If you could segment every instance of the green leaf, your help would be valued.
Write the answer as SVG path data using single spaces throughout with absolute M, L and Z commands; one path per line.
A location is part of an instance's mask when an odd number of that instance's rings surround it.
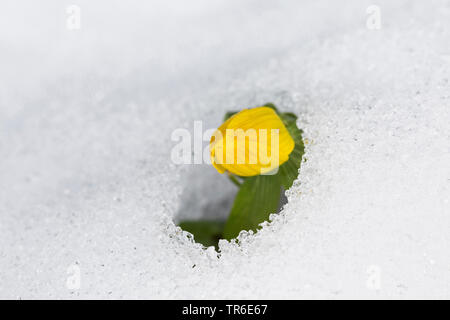
M 222 121 L 225 121 L 229 119 L 231 117 L 237 113 L 239 112 L 237 111 L 229 111 L 225 113 L 224 120 Z
M 276 112 L 279 113 L 277 108 L 276 107 L 273 103 L 267 103 L 263 105 L 263 106 L 271 108 Z
M 280 115 L 288 130 L 294 140 L 295 144 L 294 149 L 289 156 L 289 160 L 287 161 L 279 167 L 279 173 L 280 179 L 283 186 L 286 190 L 290 188 L 297 177 L 298 173 L 301 163 L 304 152 L 304 145 L 302 135 L 302 131 L 297 127 L 296 122 L 297 117 L 295 115 L 288 113 L 284 113 Z
M 279 114 L 284 122 L 287 123 L 292 122 L 290 121 L 295 121 L 299 118 L 296 115 L 290 112 L 286 112 L 286 113 Z
M 195 220 L 194 220 L 186 220 L 188 221 L 183 221 L 178 224 L 183 230 L 192 233 L 195 241 L 202 244 L 207 247 L 212 246 L 218 247 L 218 242 L 222 237 L 222 233 L 225 225 L 224 221 Z
M 262 175 L 249 178 L 245 180 L 237 194 L 229 217 L 224 230 L 223 237 L 228 240 L 237 237 L 241 230 L 251 230 L 256 231 L 259 224 L 267 220 L 272 213 L 276 213 L 279 206 L 281 191 L 281 182 L 278 175 Z

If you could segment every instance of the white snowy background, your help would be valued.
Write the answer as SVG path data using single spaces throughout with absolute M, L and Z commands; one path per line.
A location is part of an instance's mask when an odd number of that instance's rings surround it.
M 450 298 L 450 1 L 298 1 L 227 1 L 223 0 L 163 1 L 44 1 L 1 0 L 0 5 L 0 298 L 47 298 Z M 177 217 L 199 217 L 199 211 L 218 211 L 233 187 L 209 166 L 172 164 L 170 153 L 175 144 L 170 137 L 175 128 L 192 128 L 194 120 L 202 120 L 207 128 L 219 126 L 225 111 L 261 105 L 272 100 L 281 109 L 297 113 L 308 142 L 299 178 L 287 193 L 289 202 L 282 212 L 255 235 L 241 235 L 239 244 L 222 242 L 220 257 L 212 249 L 204 250 L 173 224 Z M 66 8 L 73 3 L 81 9 L 81 29 L 68 30 Z M 374 3 L 380 10 L 381 30 L 367 28 L 367 8 Z

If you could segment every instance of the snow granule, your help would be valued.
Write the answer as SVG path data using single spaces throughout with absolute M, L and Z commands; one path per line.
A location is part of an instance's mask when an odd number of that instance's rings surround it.
M 368 1 L 193 1 L 150 1 L 76 1 L 81 10 L 81 29 L 67 30 L 65 3 L 47 0 L 40 2 L 12 1 L 1 4 L 0 27 L 0 298 L 450 298 L 450 3 L 446 1 L 378 1 L 382 28 L 373 31 L 366 26 Z M 220 256 L 212 248 L 205 250 L 174 224 L 181 217 L 218 216 L 234 190 L 227 180 L 207 165 L 175 165 L 170 161 L 171 133 L 177 128 L 191 129 L 195 120 L 202 120 L 206 129 L 219 126 L 225 111 L 261 105 L 272 101 L 282 110 L 296 112 L 308 143 L 299 178 L 287 193 L 288 205 L 256 234 L 242 233 L 237 242 L 220 242 Z

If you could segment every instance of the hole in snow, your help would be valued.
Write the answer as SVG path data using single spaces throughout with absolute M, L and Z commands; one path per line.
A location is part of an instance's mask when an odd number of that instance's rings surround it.
M 212 165 L 193 165 L 182 182 L 183 186 L 183 190 L 180 198 L 181 206 L 175 217 L 176 223 L 187 220 L 215 220 L 222 221 L 226 220 L 231 209 L 238 188 L 229 181 L 226 176 L 218 173 Z
M 223 228 L 232 208 L 233 204 L 238 188 L 229 180 L 225 174 L 219 174 L 213 166 L 209 165 L 193 165 L 187 173 L 182 181 L 183 189 L 180 199 L 181 206 L 175 216 L 175 224 L 179 225 L 182 229 L 193 234 L 195 241 L 206 246 L 215 246 L 217 248 Z M 277 211 L 278 213 L 287 202 L 284 189 L 281 191 L 280 204 Z

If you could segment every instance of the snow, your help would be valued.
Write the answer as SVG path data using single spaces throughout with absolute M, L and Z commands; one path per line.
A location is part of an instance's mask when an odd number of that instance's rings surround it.
M 382 22 L 379 31 L 366 28 L 367 8 L 374 3 L 363 1 L 190 1 L 188 6 L 185 1 L 75 1 L 81 10 L 81 30 L 66 29 L 66 4 L 48 0 L 38 3 L 30 1 L 5 1 L 0 14 L 0 298 L 443 298 L 450 298 L 450 89 L 450 5 L 448 1 L 376 1 Z M 239 243 L 220 242 L 221 256 L 211 249 L 205 250 L 173 224 L 179 217 L 221 216 L 234 188 L 208 165 L 175 165 L 170 161 L 171 133 L 177 128 L 191 129 L 195 120 L 203 120 L 205 128 L 218 127 L 225 111 L 259 105 L 272 100 L 280 109 L 297 112 L 308 143 L 299 178 L 287 193 L 289 204 L 256 234 L 240 234 Z

